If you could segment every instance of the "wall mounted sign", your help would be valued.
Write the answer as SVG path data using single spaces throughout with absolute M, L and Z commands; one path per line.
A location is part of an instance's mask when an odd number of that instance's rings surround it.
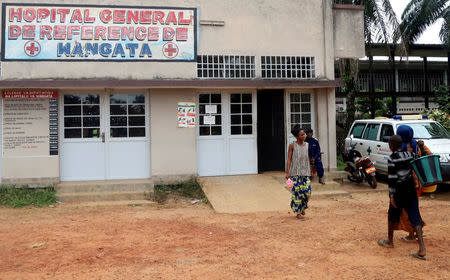
M 195 61 L 197 45 L 197 8 L 161 7 L 81 5 L 32 4 L 22 4 L 2 3 L 2 60 L 75 61 L 142 61 L 146 60 L 161 61 Z
M 195 127 L 196 109 L 195 111 L 196 106 L 194 102 L 179 102 L 178 105 L 178 127 L 182 127 L 186 128 L 186 127 L 190 128 Z
M 45 156 L 58 154 L 58 143 L 57 124 L 58 120 L 57 111 L 57 91 L 49 90 L 2 90 L 3 103 L 2 118 L 2 135 L 3 157 Z
M 205 113 L 208 114 L 216 114 L 217 112 L 217 105 L 205 105 Z

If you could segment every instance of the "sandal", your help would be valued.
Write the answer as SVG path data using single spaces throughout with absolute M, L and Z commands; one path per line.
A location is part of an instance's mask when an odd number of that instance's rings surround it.
M 379 241 L 378 239 L 378 245 L 379 245 L 383 247 L 389 248 L 393 248 L 394 247 L 392 243 L 391 245 L 387 240 L 380 239 Z
M 401 240 L 408 243 L 415 242 L 417 242 L 416 238 L 412 239 L 409 238 L 409 236 L 405 236 L 401 237 Z
M 301 216 L 298 214 L 297 213 L 296 219 L 300 221 L 305 221 L 305 218 Z
M 419 255 L 417 251 L 416 253 L 414 253 L 413 252 L 412 257 L 422 260 L 426 260 L 426 256 Z

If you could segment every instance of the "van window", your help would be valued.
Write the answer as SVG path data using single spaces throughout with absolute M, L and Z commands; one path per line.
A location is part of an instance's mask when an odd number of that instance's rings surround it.
M 384 142 L 388 142 L 389 137 L 393 135 L 394 135 L 394 131 L 392 125 L 384 124 L 383 124 L 381 129 L 380 140 Z
M 363 139 L 372 140 L 377 140 L 378 133 L 380 125 L 381 124 L 368 124 L 366 129 L 364 133 Z
M 366 125 L 365 123 L 356 123 L 353 127 L 353 128 L 350 134 L 354 136 L 354 138 L 361 138 L 363 132 Z

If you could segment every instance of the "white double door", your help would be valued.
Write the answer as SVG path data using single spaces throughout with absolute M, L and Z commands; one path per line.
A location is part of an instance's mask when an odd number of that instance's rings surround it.
M 67 92 L 62 94 L 60 98 L 60 171 L 61 181 L 120 179 L 129 179 L 150 178 L 150 172 L 149 104 L 147 92 L 132 92 L 110 93 L 92 91 L 90 92 Z
M 250 91 L 240 91 L 238 92 L 210 92 L 200 93 L 197 100 L 198 108 L 197 145 L 198 172 L 199 176 L 211 176 L 245 174 L 257 174 L 257 153 L 256 98 L 256 92 Z

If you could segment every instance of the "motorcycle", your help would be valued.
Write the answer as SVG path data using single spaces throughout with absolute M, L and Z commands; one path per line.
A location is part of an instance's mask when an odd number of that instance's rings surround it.
M 377 182 L 375 177 L 376 173 L 376 169 L 374 165 L 369 156 L 362 156 L 360 152 L 355 149 L 356 143 L 344 148 L 343 158 L 347 165 L 344 170 L 348 173 L 347 177 L 351 182 L 362 183 L 365 179 L 374 190 L 377 186 Z

